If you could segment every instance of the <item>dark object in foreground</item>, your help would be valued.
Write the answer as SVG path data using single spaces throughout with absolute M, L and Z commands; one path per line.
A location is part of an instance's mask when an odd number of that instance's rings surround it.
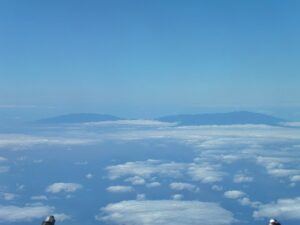
M 55 225 L 55 220 L 54 216 L 50 215 L 52 216 L 47 216 L 46 218 L 42 223 L 42 225 Z
M 282 225 L 275 219 L 270 219 L 269 224 L 270 225 Z

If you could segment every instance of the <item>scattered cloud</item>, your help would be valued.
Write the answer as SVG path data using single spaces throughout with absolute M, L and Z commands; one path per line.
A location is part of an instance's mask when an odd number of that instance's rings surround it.
M 233 183 L 244 183 L 251 182 L 253 181 L 253 177 L 248 176 L 244 174 L 236 174 L 234 177 L 233 181 L 235 182 Z
M 138 176 L 133 176 L 135 177 L 130 177 L 125 180 L 127 182 L 129 182 L 133 185 L 144 185 L 146 181 L 144 181 L 146 180 Z
M 159 187 L 162 185 L 158 182 L 152 182 L 147 184 L 146 183 L 146 187 L 151 188 Z
M 6 206 L 0 205 L 0 222 L 4 222 L 8 223 L 9 222 L 13 223 L 14 222 L 18 222 L 31 221 L 35 219 L 42 219 L 47 216 L 53 214 L 55 214 L 55 208 L 50 206 L 39 205 L 35 206 L 26 206 L 22 207 L 11 205 Z M 64 214 L 57 214 L 57 219 L 59 220 L 63 220 L 71 218 Z
M 84 176 L 88 179 L 92 179 L 93 178 L 93 174 L 89 173 Z
M 16 194 L 10 193 L 2 193 L 2 198 L 7 201 L 9 201 L 13 200 L 18 196 Z
M 172 199 L 178 201 L 183 199 L 185 197 L 181 194 L 174 194 L 176 195 L 172 195 Z
M 111 186 L 106 189 L 108 192 L 115 193 L 122 193 L 131 192 L 135 190 L 130 186 Z
M 125 225 L 192 225 L 199 224 L 199 220 L 203 224 L 226 225 L 232 224 L 235 220 L 232 213 L 226 210 L 216 203 L 211 203 L 195 201 L 176 201 L 172 200 L 140 201 L 123 201 L 118 203 L 110 204 L 101 209 L 101 214 L 96 216 L 96 220 Z
M 74 192 L 82 188 L 82 185 L 75 183 L 56 183 L 49 185 L 46 190 L 46 191 L 51 193 L 68 192 Z
M 275 217 L 284 219 L 299 220 L 300 220 L 300 197 L 296 197 L 298 198 L 294 198 L 280 199 L 275 202 L 273 202 L 266 204 L 261 204 L 255 212 L 254 210 L 253 217 L 256 218 L 266 218 Z
M 231 191 L 227 191 L 224 193 L 224 197 L 231 199 L 237 199 L 242 197 L 245 196 L 245 193 L 241 191 L 237 190 L 229 190 Z
M 181 191 L 185 190 L 193 192 L 196 192 L 200 189 L 198 187 L 192 184 L 179 182 L 174 182 L 169 185 L 172 190 Z
M 43 201 L 41 200 L 48 200 L 47 196 L 43 195 L 39 195 L 37 196 L 33 196 L 32 195 L 31 200 Z

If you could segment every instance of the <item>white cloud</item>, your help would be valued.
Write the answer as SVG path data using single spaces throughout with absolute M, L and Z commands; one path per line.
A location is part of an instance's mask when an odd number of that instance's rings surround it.
M 234 183 L 242 183 L 251 182 L 253 181 L 253 177 L 248 176 L 244 174 L 236 174 L 234 177 Z
M 48 192 L 54 193 L 65 192 L 74 192 L 82 188 L 82 185 L 75 183 L 55 183 L 53 184 L 48 186 L 46 190 Z
M 47 196 L 43 195 L 39 195 L 37 196 L 33 196 L 32 195 L 31 200 L 35 200 L 39 201 L 44 200 L 48 200 Z
M 147 199 L 146 198 L 146 195 L 144 194 L 137 194 L 136 199 L 140 201 L 143 200 Z
M 146 187 L 150 188 L 159 187 L 162 185 L 158 182 L 152 182 L 147 184 L 146 183 Z
M 106 189 L 108 192 L 117 193 L 121 193 L 132 192 L 134 189 L 130 186 L 111 186 Z
M 1 134 L 0 137 L 0 148 L 11 148 L 14 150 L 25 149 L 31 146 L 38 145 L 79 145 L 91 143 L 97 140 L 79 138 L 73 137 L 48 137 L 36 136 L 20 134 Z
M 178 177 L 182 175 L 182 170 L 184 170 L 186 166 L 185 164 L 181 163 L 169 162 L 171 163 L 164 163 L 158 160 L 149 160 L 145 161 L 128 162 L 124 164 L 121 164 L 107 167 L 106 170 L 108 171 L 108 175 L 111 180 L 126 176 L 137 176 L 145 178 L 151 177 L 151 175 L 158 174 L 156 175 L 165 176 Z
M 0 156 L 0 162 L 8 161 L 7 160 L 7 158 Z
M 185 197 L 181 194 L 174 194 L 176 195 L 172 195 L 172 199 L 178 201 L 183 199 Z
M 13 223 L 16 222 L 31 221 L 35 219 L 42 219 L 47 216 L 51 214 L 55 214 L 54 210 L 56 209 L 53 207 L 41 205 L 33 206 L 27 206 L 21 207 L 12 205 L 6 206 L 4 206 L 0 205 L 0 222 L 4 222 L 8 223 L 9 222 Z M 59 215 L 64 215 L 63 219 L 67 219 L 66 215 L 64 214 L 58 214 L 58 219 L 60 218 Z
M 191 191 L 197 191 L 200 189 L 195 186 L 195 185 L 187 183 L 178 182 L 174 182 L 170 184 L 170 188 L 174 190 L 180 191 L 184 190 Z
M 16 194 L 10 193 L 2 193 L 2 196 L 4 200 L 9 201 L 13 200 L 18 196 Z
M 127 126 L 141 126 L 160 127 L 165 127 L 172 126 L 176 125 L 176 123 L 160 122 L 162 121 L 153 120 L 149 120 L 138 119 L 134 120 L 123 120 L 109 121 L 91 122 L 84 123 L 84 125 L 91 126 L 118 126 L 122 125 Z
M 300 220 L 300 197 L 296 197 L 298 198 L 290 199 L 280 199 L 275 202 L 272 202 L 268 204 L 264 204 L 260 205 L 256 211 L 254 211 L 253 216 L 255 218 L 266 218 L 275 217 L 284 219 L 299 220 Z
M 135 177 L 130 177 L 125 180 L 127 182 L 129 182 L 133 185 L 144 185 L 145 183 L 145 179 L 142 178 L 138 176 L 133 176 Z
M 222 191 L 223 189 L 223 187 L 219 185 L 213 185 L 212 188 L 212 190 L 217 191 Z
M 85 177 L 88 179 L 92 179 L 93 177 L 94 176 L 90 173 L 88 173 L 88 175 L 87 173 Z
M 241 191 L 237 190 L 229 190 L 231 191 L 227 191 L 224 193 L 224 197 L 231 199 L 237 199 L 242 197 L 245 196 L 245 193 Z
M 292 176 L 291 179 L 292 182 L 300 182 L 300 175 L 294 175 L 296 176 Z
M 101 214 L 95 217 L 97 220 L 124 225 L 193 225 L 198 224 L 201 220 L 201 224 L 228 225 L 232 224 L 235 220 L 232 213 L 224 209 L 215 203 L 211 203 L 195 201 L 185 201 L 163 200 L 158 200 L 156 201 L 124 201 L 117 203 L 108 205 L 101 209 Z
M 255 208 L 259 207 L 261 204 L 260 202 L 254 201 L 256 202 L 251 201 L 248 197 L 244 197 L 240 199 L 238 199 L 238 200 L 241 205 L 245 206 L 249 206 Z
M 188 173 L 192 178 L 193 180 L 202 182 L 203 183 L 213 183 L 222 181 L 222 180 L 225 175 L 225 173 L 219 170 L 216 166 L 208 165 L 191 164 L 188 169 Z

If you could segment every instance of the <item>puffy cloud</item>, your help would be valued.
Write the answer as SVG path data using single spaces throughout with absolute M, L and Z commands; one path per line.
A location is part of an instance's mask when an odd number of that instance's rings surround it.
M 201 224 L 228 225 L 232 224 L 235 220 L 232 213 L 226 210 L 215 203 L 211 203 L 195 201 L 185 201 L 163 200 L 149 201 L 123 201 L 118 203 L 110 204 L 101 209 L 101 214 L 95 217 L 97 220 L 125 225 L 193 225 L 198 224 L 201 220 Z
M 255 212 L 254 210 L 253 217 L 256 218 L 265 218 L 276 217 L 284 219 L 299 220 L 300 220 L 300 197 L 296 197 L 298 198 L 290 199 L 280 199 L 275 202 L 272 202 L 268 204 L 261 204 Z
M 227 191 L 224 193 L 224 197 L 231 199 L 237 199 L 242 197 L 245 196 L 245 193 L 241 191 L 237 190 L 229 190 L 231 191 Z
M 291 179 L 292 182 L 300 182 L 300 175 L 294 175 L 296 176 L 292 176 Z
M 47 196 L 43 195 L 39 195 L 37 196 L 33 196 L 32 195 L 31 200 L 35 200 L 39 201 L 44 200 L 48 200 Z
M 174 190 L 180 191 L 184 190 L 191 191 L 197 191 L 199 190 L 195 185 L 187 183 L 178 182 L 174 182 L 170 184 L 170 188 Z
M 121 164 L 107 167 L 106 170 L 108 171 L 108 175 L 111 180 L 126 176 L 137 176 L 147 178 L 155 174 L 162 176 L 178 177 L 182 175 L 182 171 L 185 169 L 186 165 L 182 163 L 177 163 L 173 162 L 165 163 L 161 161 L 157 160 L 149 160 L 145 161 L 127 162 L 125 164 Z
M 234 180 L 232 180 L 236 183 L 242 183 L 251 182 L 253 181 L 253 177 L 248 176 L 244 174 L 237 174 L 234 176 Z
M 172 195 L 172 199 L 178 201 L 183 199 L 185 197 L 181 194 L 174 194 L 176 195 Z
M 210 188 L 212 188 L 212 190 L 217 191 L 222 191 L 223 189 L 223 187 L 219 185 L 214 185 Z
M 77 191 L 77 190 L 82 188 L 82 185 L 75 183 L 55 183 L 53 184 L 48 186 L 46 190 L 48 192 L 54 193 L 65 192 L 73 192 Z
M 203 183 L 213 183 L 222 181 L 222 180 L 225 175 L 225 173 L 219 170 L 216 166 L 208 165 L 191 164 L 188 169 L 188 173 L 193 179 L 193 180 L 202 182 Z
M 2 196 L 4 200 L 9 201 L 13 200 L 18 196 L 16 194 L 10 193 L 2 193 Z
M 84 176 L 88 179 L 92 179 L 93 177 L 94 176 L 90 173 L 89 173 Z
M 27 206 L 21 207 L 12 205 L 6 206 L 1 206 L 0 204 L 0 222 L 7 222 L 5 223 L 12 222 L 10 223 L 16 222 L 31 221 L 35 219 L 42 219 L 47 216 L 51 214 L 57 215 L 56 216 L 57 220 L 62 220 L 69 219 L 70 217 L 64 214 L 55 214 L 54 210 L 56 209 L 53 207 L 41 205 L 31 206 Z
M 130 177 L 125 180 L 125 181 L 129 182 L 133 185 L 144 185 L 145 183 L 145 179 L 142 178 L 138 176 L 133 176 L 135 177 Z
M 108 192 L 117 193 L 121 193 L 132 192 L 134 189 L 130 186 L 111 186 L 106 189 Z
M 152 182 L 147 184 L 146 183 L 146 187 L 150 188 L 159 187 L 162 185 L 158 182 Z
M 137 194 L 136 199 L 139 200 L 145 200 L 146 199 L 146 195 L 144 194 Z
M 248 197 L 244 197 L 238 200 L 241 205 L 245 206 L 249 206 L 255 208 L 259 207 L 261 204 L 261 203 L 256 201 L 256 202 L 251 201 Z

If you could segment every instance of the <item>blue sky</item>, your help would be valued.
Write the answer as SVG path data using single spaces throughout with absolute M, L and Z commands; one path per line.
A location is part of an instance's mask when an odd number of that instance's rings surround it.
M 86 111 L 110 113 L 122 116 L 154 116 L 167 113 L 211 111 L 223 109 L 234 110 L 244 108 L 297 117 L 291 109 L 300 107 L 300 96 L 299 85 L 300 81 L 298 61 L 300 54 L 299 1 L 256 0 L 250 1 L 209 1 L 145 0 L 75 1 L 32 1 L 3 0 L 0 4 L 0 105 L 4 108 L 17 105 L 54 114 L 60 112 L 79 112 Z

